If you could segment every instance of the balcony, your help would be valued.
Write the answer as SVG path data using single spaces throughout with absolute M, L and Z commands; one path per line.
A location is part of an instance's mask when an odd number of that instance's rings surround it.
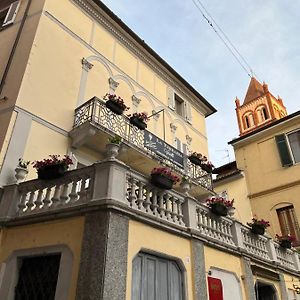
M 170 145 L 161 140 L 152 133 L 148 131 L 143 131 L 139 130 L 129 122 L 128 117 L 121 115 L 117 115 L 113 113 L 105 106 L 105 102 L 95 97 L 94 97 L 76 109 L 73 128 L 69 134 L 72 140 L 72 147 L 79 148 L 83 146 L 87 147 L 97 152 L 104 158 L 105 156 L 105 147 L 110 136 L 119 135 L 123 140 L 122 150 L 118 158 L 134 169 L 143 174 L 149 174 L 154 167 L 159 163 L 171 168 L 180 175 L 189 175 L 192 181 L 193 187 L 191 193 L 194 197 L 201 198 L 205 197 L 212 192 L 212 176 L 198 166 L 192 164 L 185 155 Z M 149 135 L 153 136 L 174 153 L 182 157 L 183 164 L 178 163 L 169 156 L 152 148 L 147 146 L 145 142 Z
M 248 257 L 251 261 L 274 268 L 274 267 L 298 274 L 300 270 L 299 254 L 295 251 L 288 249 L 284 250 L 268 236 L 255 236 L 250 232 L 249 228 L 229 217 L 215 217 L 206 206 L 202 204 L 189 194 L 174 190 L 169 191 L 158 189 L 149 182 L 149 178 L 132 169 L 121 161 L 108 159 L 87 167 L 67 172 L 64 177 L 55 180 L 43 181 L 38 179 L 4 187 L 0 204 L 0 217 L 1 225 L 9 226 L 23 224 L 30 222 L 41 222 L 48 220 L 83 214 L 92 210 L 105 209 L 112 209 L 151 226 L 172 232 L 177 235 L 196 238 L 203 241 L 207 246 L 212 247 Z

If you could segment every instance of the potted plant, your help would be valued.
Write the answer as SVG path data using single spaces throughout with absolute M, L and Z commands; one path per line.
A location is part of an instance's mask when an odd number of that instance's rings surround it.
M 135 113 L 132 115 L 128 115 L 130 123 L 137 127 L 137 128 L 141 130 L 145 130 L 147 128 L 147 124 L 146 124 L 148 120 L 148 117 L 146 112 L 141 112 L 139 113 Z
M 122 139 L 120 136 L 116 135 L 114 136 L 109 138 L 108 140 L 108 144 L 106 145 L 107 155 L 109 159 L 115 159 L 119 153 L 120 143 L 121 145 Z
M 209 161 L 208 161 L 207 157 L 201 154 L 202 153 L 193 152 L 188 158 L 193 164 L 201 166 L 202 169 L 209 173 L 211 173 L 214 167 L 214 165 Z
M 154 168 L 151 173 L 151 183 L 156 186 L 162 189 L 171 189 L 175 183 L 179 182 L 179 177 L 172 173 L 170 169 L 165 167 L 160 167 L 158 168 Z
M 247 223 L 248 226 L 251 227 L 251 232 L 254 234 L 260 235 L 264 235 L 265 231 L 266 228 L 270 226 L 270 222 L 263 219 L 252 218 L 252 222 L 251 223 Z
M 64 175 L 64 173 L 68 170 L 69 166 L 73 164 L 72 160 L 68 155 L 64 155 L 63 159 L 58 155 L 49 155 L 50 158 L 47 158 L 43 160 L 39 161 L 34 161 L 33 163 L 33 167 L 37 169 L 38 178 L 41 179 L 46 180 L 58 178 Z
M 222 197 L 212 197 L 206 200 L 207 205 L 210 209 L 213 214 L 220 216 L 226 216 L 228 213 L 228 209 L 233 207 L 233 204 L 234 200 L 228 200 Z
M 282 248 L 286 249 L 290 249 L 292 247 L 292 243 L 295 241 L 295 237 L 289 234 L 281 236 L 280 237 L 277 233 L 276 236 L 276 238 Z
M 30 163 L 30 161 L 26 161 L 21 158 L 19 158 L 17 167 L 15 169 L 15 178 L 16 178 L 18 183 L 24 181 L 25 178 L 28 173 L 28 166 Z
M 201 165 L 202 161 L 202 159 L 203 155 L 201 153 L 193 152 L 188 158 L 193 164 L 197 165 Z
M 114 94 L 107 94 L 104 96 L 104 100 L 106 100 L 106 104 L 105 102 L 106 107 L 116 114 L 119 115 L 123 114 L 124 110 L 128 110 L 130 108 L 125 105 L 124 101 L 121 97 L 117 96 Z

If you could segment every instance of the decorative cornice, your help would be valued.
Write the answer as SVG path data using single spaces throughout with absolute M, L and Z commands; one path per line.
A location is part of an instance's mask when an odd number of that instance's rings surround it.
M 82 66 L 85 71 L 89 71 L 94 65 L 91 63 L 86 60 L 88 59 L 82 58 L 82 61 L 81 59 Z
M 171 86 L 176 88 L 185 98 L 192 102 L 194 106 L 199 108 L 205 115 L 209 109 L 205 108 L 205 104 L 196 97 L 194 93 L 187 89 L 185 85 L 174 76 L 174 77 L 167 75 L 167 70 L 159 65 L 159 63 L 154 62 L 150 54 L 141 48 L 137 43 L 126 37 L 127 33 L 116 28 L 116 26 L 104 15 L 100 9 L 96 11 L 96 8 L 92 6 L 87 4 L 87 0 L 71 0 L 76 3 L 89 14 L 93 17 L 108 31 L 113 35 L 126 47 L 134 54 L 144 62 L 156 72 L 162 78 Z
M 119 82 L 115 81 L 111 76 L 108 80 L 109 84 L 110 91 L 115 92 L 115 91 L 119 85 Z

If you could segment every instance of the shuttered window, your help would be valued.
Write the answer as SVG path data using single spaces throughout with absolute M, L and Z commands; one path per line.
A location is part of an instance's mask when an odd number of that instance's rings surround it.
M 275 136 L 275 139 L 276 141 L 279 154 L 282 165 L 283 166 L 290 166 L 293 164 L 292 160 L 288 146 L 286 138 L 287 137 L 283 134 Z
M 133 261 L 132 280 L 132 300 L 155 300 L 159 299 L 164 300 L 183 300 L 183 284 L 182 273 L 176 262 L 174 261 L 143 253 L 139 253 Z
M 295 163 L 299 163 L 300 161 L 300 130 L 297 131 L 292 133 L 291 133 L 287 135 L 288 139 L 292 154 L 293 158 Z
M 281 230 L 282 235 L 286 235 L 290 234 L 296 238 L 296 241 L 292 244 L 295 246 L 300 244 L 300 230 L 298 221 L 295 214 L 294 208 L 292 205 L 283 208 L 277 209 L 277 213 Z

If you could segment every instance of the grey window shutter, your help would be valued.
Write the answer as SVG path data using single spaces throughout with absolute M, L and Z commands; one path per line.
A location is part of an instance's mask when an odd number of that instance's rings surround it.
M 190 123 L 192 123 L 192 120 L 191 107 L 190 103 L 185 101 L 185 113 L 186 121 Z
M 187 154 L 187 144 L 183 143 L 182 146 L 182 152 L 185 154 Z
M 283 166 L 291 166 L 293 163 L 290 152 L 288 148 L 286 137 L 284 134 L 279 135 L 275 136 L 275 141 L 276 139 L 277 146 L 279 153 L 282 165 Z
M 182 145 L 181 141 L 177 138 L 175 136 L 175 147 L 177 150 L 182 151 Z
M 170 109 L 175 110 L 175 94 L 173 89 L 169 87 L 168 90 L 168 104 L 169 108 L 172 108 Z
M 4 21 L 2 25 L 2 27 L 4 27 L 14 22 L 15 19 L 20 5 L 20 1 L 16 1 L 11 4 L 7 14 Z

